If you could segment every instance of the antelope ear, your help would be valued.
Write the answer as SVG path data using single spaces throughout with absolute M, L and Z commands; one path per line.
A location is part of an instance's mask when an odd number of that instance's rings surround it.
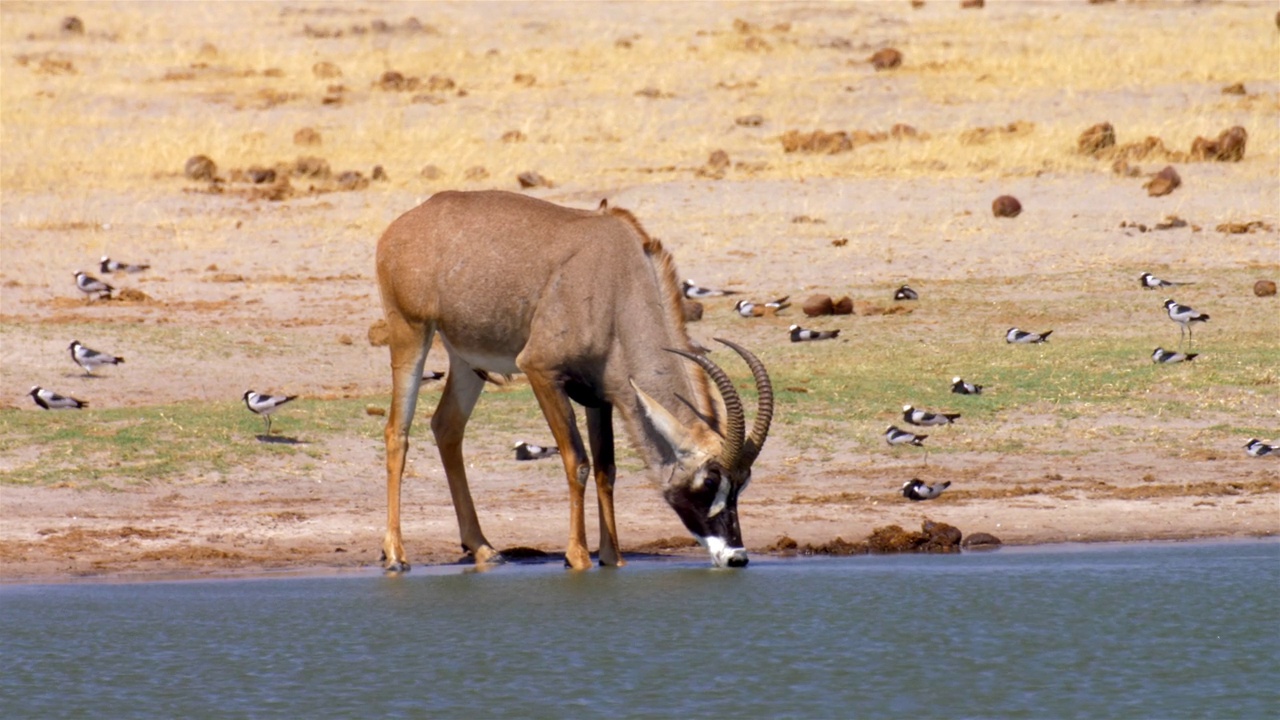
M 693 434 L 670 412 L 636 385 L 633 379 L 629 381 L 635 391 L 645 414 L 670 451 L 682 464 L 699 455 L 704 454 Z

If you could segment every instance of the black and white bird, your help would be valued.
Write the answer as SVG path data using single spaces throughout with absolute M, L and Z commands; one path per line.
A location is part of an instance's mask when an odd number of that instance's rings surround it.
M 1191 340 L 1191 324 L 1197 322 L 1207 322 L 1211 317 L 1207 314 L 1198 312 L 1188 306 L 1179 304 L 1170 298 L 1163 303 L 1170 319 L 1180 324 L 1181 331 L 1180 338 L 1184 335 Z
M 969 383 L 957 376 L 952 378 L 952 383 L 951 392 L 956 394 L 973 395 L 981 394 L 985 386 Z
M 50 390 L 45 389 L 39 386 L 33 386 L 28 394 L 30 395 L 38 406 L 46 410 L 77 409 L 85 407 L 89 403 L 70 397 L 64 396 Z
M 75 272 L 75 282 L 78 289 L 85 294 L 88 298 L 93 299 L 100 297 L 110 298 L 114 287 L 96 278 L 81 271 Z
M 1155 276 L 1148 272 L 1143 272 L 1140 277 L 1140 282 L 1142 287 L 1149 290 L 1164 287 L 1172 287 L 1184 285 L 1193 284 L 1188 282 L 1175 282 L 1162 279 Z
M 550 457 L 560 453 L 558 447 L 540 446 L 520 441 L 514 444 L 515 456 L 516 461 L 528 461 L 542 459 Z
M 894 301 L 913 301 L 919 299 L 918 293 L 907 285 L 904 284 L 894 292 Z
M 780 311 L 790 306 L 789 300 L 789 296 L 784 296 L 775 300 L 763 303 L 746 300 L 740 300 L 735 305 L 735 309 L 741 317 L 759 317 L 774 312 Z
M 951 481 L 945 481 L 931 486 L 918 479 L 912 479 L 903 484 L 902 489 L 903 496 L 912 501 L 923 501 L 937 498 L 942 494 L 944 490 L 950 486 Z
M 1169 364 L 1190 361 L 1197 357 L 1199 353 L 1183 353 L 1165 350 L 1158 346 L 1153 352 L 1151 358 L 1153 363 L 1164 364 Z
M 839 329 L 827 331 L 805 329 L 798 325 L 791 325 L 789 329 L 791 342 L 812 341 L 837 338 L 841 331 Z
M 698 286 L 691 279 L 687 279 L 682 282 L 682 289 L 684 297 L 690 299 L 701 299 L 738 294 L 739 291 L 723 289 L 715 289 Z
M 1275 451 L 1277 447 L 1264 443 L 1257 439 L 1252 439 L 1244 446 L 1246 451 L 1250 456 L 1257 457 L 1261 457 L 1269 454 Z
M 94 368 L 106 365 L 116 365 L 124 363 L 124 358 L 97 351 L 84 346 L 78 340 L 74 340 L 69 346 L 70 355 L 74 362 L 84 369 L 86 375 L 92 375 Z
M 150 264 L 135 264 L 125 263 L 113 260 L 104 254 L 100 261 L 100 272 L 107 274 L 119 272 L 132 273 L 138 273 L 146 270 L 150 268 Z
M 445 371 L 428 371 L 424 370 L 421 380 L 425 382 L 437 381 L 445 377 Z
M 243 395 L 244 402 L 250 411 L 263 417 L 267 427 L 267 435 L 271 435 L 271 415 L 282 406 L 298 397 L 294 395 L 270 395 L 248 390 Z
M 1050 330 L 1042 333 L 1036 333 L 1023 331 L 1015 327 L 1009 329 L 1006 334 L 1006 342 L 1013 344 L 1031 344 L 1047 342 L 1049 335 L 1054 331 Z
M 917 434 L 908 431 L 902 430 L 896 426 L 890 425 L 885 432 L 885 440 L 890 446 L 907 445 L 923 446 L 923 442 L 929 435 Z
M 958 413 L 936 413 L 914 408 L 913 405 L 903 405 L 903 419 L 908 423 L 919 426 L 937 426 L 951 424 L 962 415 Z

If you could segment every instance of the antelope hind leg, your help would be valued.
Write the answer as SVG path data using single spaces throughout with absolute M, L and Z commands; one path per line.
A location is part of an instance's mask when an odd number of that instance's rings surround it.
M 388 313 L 392 375 L 392 400 L 384 433 L 386 452 L 387 484 L 387 525 L 383 543 L 383 557 L 384 569 L 390 572 L 405 572 L 410 567 L 403 547 L 400 518 L 400 492 L 408 446 L 408 438 L 415 412 L 422 370 L 434 333 L 432 329 L 424 325 L 411 323 L 396 313 Z
M 431 419 L 431 424 L 447 479 L 458 523 L 462 545 L 474 558 L 477 565 L 504 562 L 501 554 L 491 546 L 482 532 L 468 484 L 462 450 L 462 444 L 466 425 L 483 387 L 484 380 L 476 374 L 465 360 L 451 353 L 449 370 L 440 402 Z

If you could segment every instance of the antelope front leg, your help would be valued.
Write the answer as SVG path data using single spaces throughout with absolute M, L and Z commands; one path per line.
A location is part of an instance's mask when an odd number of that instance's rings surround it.
M 588 432 L 597 493 L 600 530 L 599 561 L 601 565 L 621 567 L 626 564 L 621 554 L 614 511 L 614 498 L 613 493 L 616 479 L 615 450 L 611 419 L 611 406 L 605 405 L 599 408 L 588 408 L 586 412 Z
M 555 378 L 543 372 L 530 372 L 526 369 L 528 379 L 559 448 L 568 481 L 570 501 L 570 529 L 568 545 L 566 552 L 566 565 L 576 570 L 590 569 L 592 563 L 586 541 L 584 511 L 585 488 L 590 469 L 581 437 L 574 420 L 574 414 L 568 398 L 563 389 Z

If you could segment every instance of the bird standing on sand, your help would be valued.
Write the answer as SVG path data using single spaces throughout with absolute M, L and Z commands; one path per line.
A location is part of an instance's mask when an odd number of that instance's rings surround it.
M 789 300 L 789 296 L 784 296 L 776 300 L 764 303 L 760 303 L 747 300 L 740 300 L 735 305 L 735 309 L 741 317 L 759 317 L 780 311 L 790 306 Z
M 132 264 L 115 261 L 104 255 L 100 261 L 100 271 L 105 274 L 120 272 L 132 273 L 136 273 L 144 271 L 150 268 L 150 264 Z
M 896 290 L 893 299 L 896 301 L 914 301 L 919 299 L 918 293 L 905 284 Z
M 911 424 L 921 426 L 937 426 L 951 424 L 962 415 L 958 413 L 936 413 L 914 408 L 913 405 L 903 405 L 903 420 Z
M 1023 331 L 1015 327 L 1009 329 L 1006 334 L 1006 342 L 1012 344 L 1033 344 L 1046 342 L 1053 330 L 1046 331 L 1042 333 L 1036 333 Z
M 707 288 L 698 286 L 691 279 L 687 279 L 682 282 L 682 291 L 685 298 L 692 299 L 702 299 L 737 294 L 739 291 L 732 290 Z
M 1188 362 L 1199 356 L 1198 353 L 1183 353 L 1165 350 L 1158 346 L 1153 352 L 1151 358 L 1153 363 L 1162 364 L 1169 364 L 1183 362 Z
M 1188 306 L 1179 304 L 1168 298 L 1163 304 L 1171 321 L 1179 323 L 1181 329 L 1180 342 L 1185 335 L 1189 342 L 1193 340 L 1191 328 L 1192 323 L 1199 322 L 1206 322 L 1211 318 L 1208 314 L 1198 312 Z
M 39 386 L 33 386 L 28 394 L 30 395 L 38 406 L 46 410 L 79 409 L 89 404 L 71 397 L 64 396 L 50 390 L 45 389 Z
M 73 340 L 68 349 L 74 362 L 84 369 L 86 375 L 92 375 L 94 368 L 104 365 L 115 365 L 124 363 L 124 358 L 100 352 L 89 348 L 83 345 L 77 340 Z
M 837 338 L 840 332 L 839 329 L 828 331 L 824 331 L 804 329 L 798 325 L 792 325 L 789 329 L 791 342 L 812 341 Z
M 547 458 L 560 453 L 558 447 L 540 446 L 520 441 L 514 444 L 515 455 L 515 459 L 519 461 L 528 461 Z
M 243 400 L 250 411 L 263 417 L 266 424 L 266 434 L 271 435 L 271 415 L 283 405 L 297 398 L 297 395 L 275 396 L 256 392 L 248 389 L 243 396 Z
M 951 482 L 946 481 L 930 486 L 918 479 L 912 479 L 903 484 L 902 489 L 903 496 L 912 501 L 923 501 L 938 498 L 944 490 L 950 486 Z
M 951 392 L 956 394 L 973 395 L 981 394 L 984 386 L 968 383 L 958 376 L 952 378 L 952 383 Z
M 75 282 L 78 289 L 85 294 L 88 299 L 95 299 L 100 297 L 104 297 L 110 299 L 114 287 L 96 278 L 81 271 L 75 272 Z
M 1252 439 L 1244 446 L 1246 451 L 1250 456 L 1257 457 L 1261 457 L 1269 454 L 1276 450 L 1276 447 L 1265 443 L 1257 439 Z

